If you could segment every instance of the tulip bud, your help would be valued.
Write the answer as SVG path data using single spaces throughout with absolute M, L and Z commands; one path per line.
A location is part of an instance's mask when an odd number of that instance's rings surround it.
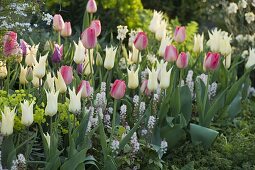
M 181 69 L 184 68 L 186 68 L 188 65 L 188 56 L 185 52 L 181 52 L 178 57 L 176 63 L 177 67 Z
M 97 52 L 96 61 L 96 65 L 98 66 L 102 66 L 103 65 L 103 61 L 101 56 L 99 52 Z
M 51 49 L 52 43 L 48 40 L 47 40 L 44 45 L 44 51 L 50 51 Z
M 78 45 L 74 42 L 75 48 L 74 58 L 73 59 L 76 64 L 80 64 L 84 62 L 85 58 L 85 49 L 81 41 L 82 40 L 79 40 Z
M 194 35 L 194 46 L 193 51 L 196 53 L 202 52 L 203 50 L 203 46 L 204 34 L 201 35 L 197 34 L 198 35 Z
M 175 62 L 177 60 L 178 56 L 178 51 L 174 45 L 169 45 L 165 48 L 165 52 L 164 57 L 165 61 L 171 62 Z
M 71 90 L 69 89 L 70 102 L 69 105 L 69 111 L 73 113 L 79 113 L 81 110 L 81 96 L 82 90 L 79 91 L 77 95 L 76 95 L 74 87 L 73 90 Z
M 170 83 L 170 76 L 172 68 L 168 71 L 166 69 L 167 63 L 168 62 L 164 63 L 160 71 L 160 88 L 165 89 L 167 89 L 169 87 Z
M 45 89 L 47 89 L 51 91 L 55 91 L 54 81 L 54 77 L 52 77 L 50 72 L 49 72 L 46 77 L 46 80 L 44 85 Z
M 40 79 L 41 79 L 45 76 L 46 66 L 46 62 L 48 54 L 48 53 L 45 55 L 40 57 L 39 62 L 40 63 L 36 63 L 34 67 L 34 75 Z
M 50 138 L 51 140 L 49 133 L 48 132 L 45 134 L 47 135 L 43 134 L 48 146 L 49 149 L 50 147 Z
M 81 97 L 84 98 L 89 97 L 91 95 L 92 91 L 92 89 L 89 82 L 84 80 L 82 80 L 77 89 L 77 93 L 79 93 L 81 90 Z
M 231 62 L 231 54 L 228 55 L 228 57 L 227 55 L 223 61 L 223 63 L 226 69 L 230 68 Z
M 171 43 L 171 41 L 170 37 L 166 37 L 162 39 L 161 42 L 158 53 L 159 53 L 159 56 L 164 57 L 165 53 L 165 52 L 167 45 Z
M 94 28 L 88 27 L 90 28 L 85 29 L 82 34 L 81 36 L 81 40 L 83 44 L 84 47 L 88 49 L 94 48 L 96 45 L 97 41 L 96 32 Z
M 34 75 L 34 72 L 33 74 L 33 78 L 32 83 L 34 87 L 38 88 L 40 86 L 40 82 L 38 77 Z
M 62 16 L 59 14 L 55 14 L 53 18 L 53 29 L 56 31 L 60 32 L 64 27 L 64 22 Z
M 29 45 L 22 39 L 20 39 L 20 47 L 22 51 L 22 55 L 25 56 L 27 55 L 29 51 L 30 45 Z
M 132 68 L 131 70 L 127 69 L 128 75 L 128 88 L 132 89 L 136 89 L 138 87 L 139 83 L 138 74 L 139 70 L 139 66 L 138 68 L 135 72 Z
M 112 86 L 111 88 L 110 95 L 115 99 L 120 99 L 124 97 L 126 89 L 126 85 L 124 81 L 120 80 L 115 80 L 115 81 Z
M 20 84 L 25 85 L 27 82 L 26 77 L 27 71 L 27 67 L 24 68 L 20 63 L 20 69 L 21 67 L 19 77 Z
M 146 79 L 144 80 L 143 81 L 141 87 L 141 89 L 140 89 L 142 93 L 145 93 L 146 95 L 150 95 L 151 92 L 150 91 L 148 88 L 148 80 Z
M 54 51 L 52 57 L 53 58 L 51 58 L 53 63 L 58 63 L 62 60 L 63 52 L 63 45 L 59 46 L 58 44 L 54 44 Z
M 208 52 L 204 59 L 204 61 L 203 65 L 204 71 L 209 71 L 207 70 L 213 71 L 217 69 L 219 65 L 220 58 L 220 54 L 218 53 L 216 53 Z
M 8 75 L 6 65 L 4 62 L 0 61 L 0 79 L 5 79 L 3 78 L 7 77 L 7 73 Z
M 97 10 L 97 5 L 95 1 L 96 0 L 88 0 L 86 8 L 86 11 L 89 13 L 95 13 Z
M 174 33 L 174 40 L 179 43 L 181 43 L 185 41 L 186 35 L 185 27 L 183 26 L 177 26 Z
M 2 135 L 7 135 L 7 136 L 12 134 L 13 132 L 14 121 L 15 115 L 15 108 L 11 111 L 10 112 L 10 108 L 6 106 L 4 106 L 4 112 L 2 112 L 2 117 L 1 132 Z
M 141 57 L 141 53 L 139 53 L 139 50 L 135 48 L 134 44 L 132 47 L 132 51 L 133 52 L 129 51 L 129 62 L 130 64 L 135 63 L 137 63 L 138 61 L 139 58 L 139 63 L 141 62 L 142 58 Z
M 22 112 L 21 123 L 26 126 L 30 126 L 33 122 L 34 121 L 33 110 L 33 105 L 35 104 L 34 101 L 29 105 L 29 103 L 26 99 L 24 102 L 25 103 L 20 103 Z
M 246 70 L 247 69 L 251 67 L 255 64 L 255 48 L 250 48 L 249 50 L 249 54 L 247 62 L 245 65 Z
M 68 85 L 72 82 L 73 77 L 73 73 L 72 68 L 71 66 L 61 66 L 60 70 L 60 74 L 61 73 L 64 80 L 67 86 Z
M 61 93 L 65 93 L 67 89 L 66 85 L 61 73 L 58 71 L 57 74 L 58 77 L 56 78 L 55 76 L 55 80 L 56 90 L 60 92 Z
M 149 75 L 148 83 L 147 86 L 150 91 L 155 91 L 158 87 L 158 81 L 157 79 L 158 75 L 158 71 L 153 68 L 152 71 L 148 69 Z
M 37 45 L 33 45 L 30 49 L 28 53 L 25 58 L 25 61 L 26 65 L 30 66 L 34 66 L 36 63 L 36 58 L 39 45 L 38 43 Z
M 134 41 L 134 46 L 135 44 L 136 49 L 141 50 L 145 49 L 147 47 L 148 43 L 148 39 L 146 34 L 144 33 L 146 32 L 139 32 L 136 37 Z
M 53 116 L 57 113 L 58 109 L 58 99 L 59 91 L 54 92 L 54 90 L 49 92 L 45 91 L 46 92 L 47 100 L 47 104 L 45 108 L 45 115 L 48 115 L 52 117 Z
M 33 80 L 33 71 L 32 67 L 28 67 L 26 74 L 26 79 L 29 83 L 30 82 Z
M 65 22 L 64 25 L 64 27 L 61 31 L 61 36 L 66 37 L 67 37 L 71 36 L 72 32 L 71 23 L 69 22 Z
M 93 20 L 92 22 L 91 20 L 91 24 L 90 27 L 95 29 L 96 34 L 97 38 L 100 34 L 101 32 L 101 24 L 100 20 Z
M 116 54 L 117 48 L 111 47 L 110 48 L 106 47 L 106 55 L 104 63 L 104 67 L 108 70 L 110 70 L 114 67 L 114 63 Z
M 19 45 L 17 41 L 17 33 L 13 32 L 14 31 L 10 31 L 6 33 L 3 38 L 3 52 L 4 56 L 8 57 L 9 56 L 18 54 L 19 50 L 20 50 Z
M 77 66 L 76 70 L 79 75 L 82 75 L 84 67 L 83 64 L 77 64 Z

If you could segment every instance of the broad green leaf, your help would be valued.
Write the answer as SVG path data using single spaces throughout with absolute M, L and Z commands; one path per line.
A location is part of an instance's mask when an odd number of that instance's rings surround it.
M 237 117 L 237 114 L 241 112 L 241 104 L 242 94 L 240 90 L 239 93 L 237 95 L 229 105 L 227 108 L 228 115 L 233 119 L 236 115 Z
M 180 89 L 178 86 L 173 93 L 172 97 L 171 98 L 175 100 L 171 100 L 170 103 L 170 111 L 172 116 L 175 116 L 179 114 L 181 109 L 180 93 Z
M 106 162 L 105 162 L 103 170 L 117 170 L 117 166 L 113 158 L 109 156 L 108 155 Z
M 4 136 L 1 148 L 2 152 L 1 153 L 1 157 L 3 166 L 8 166 L 6 167 L 11 168 L 12 164 L 12 161 L 16 159 L 16 154 L 12 154 L 10 155 L 11 152 L 15 152 L 16 151 L 14 147 L 13 139 L 13 135 L 8 135 L 10 136 Z
M 184 117 L 186 120 L 186 122 L 189 122 L 191 117 L 192 109 L 192 98 L 190 90 L 188 86 L 186 85 L 184 86 L 182 86 L 180 92 L 180 96 L 181 108 L 181 112 Z

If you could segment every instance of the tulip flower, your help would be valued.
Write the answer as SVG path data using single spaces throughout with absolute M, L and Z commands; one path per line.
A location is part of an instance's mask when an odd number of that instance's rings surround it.
M 255 48 L 250 48 L 249 50 L 249 54 L 247 63 L 245 65 L 246 70 L 247 69 L 254 65 L 255 63 Z
M 223 37 L 220 41 L 220 51 L 219 51 L 222 55 L 227 56 L 230 54 L 231 54 L 232 50 L 230 43 L 230 41 L 226 38 Z
M 219 65 L 220 59 L 220 54 L 218 53 L 208 52 L 204 59 L 203 67 L 205 71 L 209 71 L 207 70 L 213 71 L 217 69 Z
M 64 22 L 62 16 L 59 14 L 55 14 L 53 18 L 53 29 L 58 32 L 60 32 L 64 27 Z
M 126 88 L 126 86 L 125 81 L 119 80 L 115 80 L 115 81 L 112 86 L 110 92 L 110 94 L 113 98 L 118 100 L 119 99 L 123 98 L 125 94 Z
M 84 69 L 84 65 L 82 64 L 77 64 L 76 70 L 79 75 L 82 75 Z
M 71 23 L 69 22 L 65 22 L 64 25 L 64 27 L 61 31 L 61 36 L 66 37 L 67 37 L 71 36 L 72 32 Z
M 149 30 L 155 33 L 157 32 L 155 31 L 157 31 L 163 16 L 162 17 L 162 12 L 158 12 L 154 10 L 153 18 L 152 19 L 149 26 Z
M 14 121 L 15 115 L 15 108 L 11 111 L 9 107 L 5 106 L 4 107 L 4 112 L 2 112 L 2 119 L 1 130 L 1 134 L 6 135 L 11 135 L 13 132 Z
M 194 45 L 193 50 L 195 53 L 199 53 L 203 51 L 203 46 L 204 34 L 201 35 L 197 34 L 198 35 L 194 35 Z
M 54 44 L 54 49 L 53 54 L 51 59 L 53 63 L 58 63 L 62 60 L 63 52 L 63 45 L 59 46 L 58 44 Z
M 30 82 L 32 81 L 34 76 L 33 75 L 33 71 L 32 67 L 28 67 L 28 68 L 26 72 L 26 79 L 29 83 Z
M 48 92 L 45 90 L 47 98 L 47 104 L 45 108 L 45 115 L 48 115 L 52 117 L 53 116 L 57 113 L 58 109 L 58 99 L 59 91 L 54 92 L 54 90 L 52 90 Z
M 176 63 L 177 67 L 181 69 L 184 68 L 186 68 L 188 65 L 188 56 L 185 52 L 181 52 L 178 57 Z
M 161 41 L 161 42 L 158 53 L 159 53 L 159 56 L 164 57 L 165 53 L 165 52 L 167 45 L 171 43 L 171 41 L 170 37 L 166 36 L 168 37 L 163 38 Z
M 154 69 L 150 70 L 148 68 L 149 76 L 148 82 L 147 86 L 150 91 L 153 91 L 157 89 L 158 87 L 158 81 L 157 79 L 158 75 L 158 71 L 153 68 Z
M 178 52 L 177 48 L 173 45 L 168 45 L 167 47 L 166 45 L 164 56 L 165 61 L 171 62 L 175 62 L 177 60 L 178 56 Z
M 102 66 L 103 65 L 103 61 L 101 56 L 99 52 L 97 52 L 96 61 L 96 65 L 98 66 Z
M 23 39 L 20 39 L 20 47 L 22 51 L 22 55 L 25 56 L 28 54 L 29 50 L 29 49 L 31 46 L 26 43 Z
M 97 5 L 95 1 L 96 0 L 88 0 L 86 7 L 86 11 L 89 13 L 95 13 L 97 10 Z
M 228 57 L 227 55 L 223 61 L 223 64 L 227 70 L 230 66 L 231 64 L 231 54 L 228 55 Z
M 97 42 L 96 30 L 94 28 L 88 27 L 90 28 L 85 29 L 82 34 L 81 36 L 81 40 L 83 44 L 84 47 L 88 49 L 91 49 L 95 47 Z
M 66 85 L 69 85 L 72 81 L 73 77 L 73 73 L 72 68 L 71 66 L 61 66 L 60 71 L 61 74 L 64 80 Z
M 128 75 L 128 88 L 132 89 L 136 89 L 138 87 L 139 83 L 138 74 L 139 70 L 139 66 L 138 68 L 135 72 L 132 68 L 131 70 L 127 69 Z
M 185 41 L 186 35 L 185 27 L 183 26 L 177 26 L 174 33 L 174 40 L 179 43 L 181 43 Z
M 82 80 L 77 89 L 77 93 L 79 93 L 81 90 L 81 97 L 84 98 L 89 97 L 91 95 L 92 91 L 92 87 L 91 87 L 89 82 L 84 80 Z
M 21 123 L 26 126 L 30 126 L 33 122 L 34 121 L 33 110 L 33 105 L 35 104 L 34 100 L 30 105 L 29 103 L 26 99 L 24 102 L 25 103 L 20 103 L 22 112 Z
M 38 77 L 34 75 L 34 72 L 33 74 L 33 78 L 32 83 L 34 87 L 38 88 L 40 85 L 40 81 Z
M 55 91 L 54 81 L 54 77 L 52 77 L 50 72 L 49 72 L 46 77 L 45 86 L 44 84 L 45 88 L 45 89 L 49 89 L 51 91 Z
M 48 146 L 49 149 L 50 147 L 50 138 L 51 140 L 49 133 L 48 132 L 45 134 L 43 134 Z
M 100 20 L 95 20 L 91 21 L 90 27 L 95 29 L 96 34 L 97 38 L 100 34 L 101 32 L 101 24 Z
M 10 31 L 6 33 L 3 38 L 3 52 L 4 56 L 8 57 L 9 56 L 18 54 L 20 50 L 19 45 L 17 41 L 17 33 L 13 32 L 14 31 Z
M 27 82 L 26 77 L 27 71 L 27 67 L 23 67 L 20 63 L 20 69 L 19 80 L 20 84 L 25 85 Z
M 7 77 L 7 73 L 8 75 L 6 65 L 4 62 L 0 61 L 0 79 L 5 79 L 3 78 Z
M 111 70 L 114 66 L 114 63 L 116 54 L 117 48 L 111 47 L 110 48 L 106 47 L 106 56 L 104 62 L 104 66 L 107 70 Z
M 129 53 L 128 63 L 133 64 L 133 63 L 137 63 L 138 62 L 138 58 L 140 63 L 142 59 L 141 58 L 141 53 L 139 53 L 139 50 L 134 47 L 136 46 L 132 45 L 132 53 L 130 50 Z
M 144 80 L 143 81 L 140 89 L 142 93 L 145 93 L 146 95 L 150 95 L 151 92 L 150 91 L 148 88 L 148 80 L 146 79 Z
M 168 72 L 166 69 L 167 63 L 168 62 L 164 63 L 160 71 L 160 88 L 165 89 L 167 89 L 169 87 L 170 83 L 170 76 L 172 68 L 171 69 L 170 68 Z
M 163 19 L 160 23 L 159 27 L 156 32 L 155 35 L 156 39 L 160 41 L 164 38 L 165 38 L 167 30 L 167 22 L 164 20 Z
M 136 37 L 134 41 L 134 46 L 135 44 L 136 49 L 141 50 L 145 49 L 147 47 L 148 43 L 148 39 L 146 34 L 144 33 L 146 32 L 139 32 Z
M 41 79 L 45 76 L 46 64 L 48 53 L 45 55 L 40 57 L 39 61 L 40 62 L 35 64 L 33 72 L 34 72 L 34 75 L 40 79 Z
M 34 66 L 36 63 L 36 57 L 39 45 L 38 43 L 37 45 L 33 45 L 30 49 L 28 53 L 25 58 L 25 61 L 26 65 L 30 66 Z
M 65 93 L 67 89 L 66 85 L 61 73 L 58 71 L 57 74 L 57 79 L 55 76 L 55 82 L 56 90 L 60 92 L 58 93 Z
M 85 49 L 81 41 L 82 40 L 79 40 L 78 45 L 74 42 L 75 48 L 74 58 L 73 59 L 76 64 L 80 64 L 84 62 L 85 58 Z
M 82 90 L 79 91 L 77 95 L 76 94 L 74 87 L 73 90 L 72 89 L 71 91 L 69 87 L 69 92 L 70 100 L 69 107 L 69 111 L 73 113 L 79 113 L 81 110 L 81 96 Z

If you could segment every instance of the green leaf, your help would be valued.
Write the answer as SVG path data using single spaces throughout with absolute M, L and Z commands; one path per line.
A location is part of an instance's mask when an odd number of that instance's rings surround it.
M 175 100 L 171 100 L 170 105 L 170 111 L 172 116 L 178 115 L 180 112 L 181 108 L 180 93 L 180 89 L 178 86 L 173 93 L 172 97 L 171 98 Z
M 11 155 L 9 154 L 16 151 L 14 147 L 13 139 L 13 135 L 8 135 L 10 136 L 4 136 L 1 148 L 2 152 L 1 155 L 2 153 L 2 162 L 4 167 L 6 167 L 6 166 L 10 169 L 12 165 L 12 160 L 15 160 L 16 158 L 16 154 L 11 154 Z
M 194 170 L 195 169 L 194 166 L 194 161 L 192 161 L 190 162 L 180 169 L 183 170 Z
M 117 170 L 117 167 L 115 162 L 113 158 L 109 156 L 108 156 L 104 166 L 103 170 Z
M 203 121 L 202 114 L 205 114 L 201 112 L 203 112 L 203 101 L 205 93 L 205 86 L 201 79 L 199 78 L 195 81 L 195 85 L 196 97 L 197 105 L 199 117 L 199 121 L 203 122 L 201 121 Z
M 182 86 L 180 92 L 180 96 L 181 108 L 181 112 L 184 117 L 187 123 L 188 122 L 189 122 L 191 117 L 192 109 L 192 98 L 190 90 L 188 86 L 186 85 L 184 86 Z
M 233 119 L 236 115 L 237 117 L 237 114 L 241 112 L 241 104 L 242 94 L 240 90 L 238 94 L 235 98 L 234 98 L 232 102 L 228 105 L 227 109 L 228 115 Z
M 166 119 L 167 123 L 171 128 L 174 127 L 173 119 L 174 121 L 175 117 L 174 117 L 167 117 Z
M 186 138 L 186 134 L 184 130 L 182 129 L 180 125 L 176 125 L 172 128 L 169 126 L 165 126 L 160 129 L 161 137 L 161 138 L 166 140 L 168 144 L 168 147 L 171 148 L 172 148 L 182 140 L 184 140 Z

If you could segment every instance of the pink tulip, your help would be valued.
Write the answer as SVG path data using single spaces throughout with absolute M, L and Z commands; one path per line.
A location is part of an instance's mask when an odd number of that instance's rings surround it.
M 3 54 L 8 57 L 9 56 L 14 55 L 19 53 L 20 51 L 19 45 L 17 41 L 17 33 L 13 32 L 14 31 L 10 31 L 6 33 L 3 38 Z
M 29 45 L 22 39 L 20 39 L 20 47 L 22 51 L 22 55 L 25 56 L 27 55 L 30 45 Z
M 82 90 L 81 95 L 83 98 L 89 97 L 91 95 L 92 91 L 92 89 L 89 82 L 84 80 L 83 79 L 77 88 L 77 93 L 81 90 Z
M 88 49 L 94 48 L 96 45 L 97 41 L 96 32 L 94 28 L 88 27 L 89 28 L 85 29 L 81 36 L 81 40 L 83 44 L 84 47 Z
M 61 31 L 61 36 L 66 37 L 71 36 L 72 32 L 71 23 L 69 22 L 65 22 L 64 25 L 64 27 Z
M 58 44 L 54 44 L 54 51 L 52 57 L 53 58 L 51 58 L 53 63 L 58 63 L 62 60 L 63 52 L 63 45 L 59 46 Z
M 89 13 L 95 13 L 97 10 L 97 5 L 95 1 L 96 0 L 88 0 L 86 8 L 86 11 Z
M 60 32 L 64 27 L 64 22 L 62 16 L 59 14 L 55 14 L 53 18 L 53 29 L 56 31 Z
M 168 45 L 165 50 L 165 52 L 164 57 L 165 61 L 171 62 L 175 62 L 177 60 L 178 56 L 178 51 L 174 45 Z
M 218 53 L 208 52 L 204 59 L 204 61 L 203 66 L 205 71 L 209 70 L 212 71 L 216 70 L 218 68 L 220 59 L 220 54 Z
M 188 65 L 188 56 L 185 52 L 181 52 L 178 57 L 176 63 L 177 67 L 181 69 L 184 68 L 186 68 Z
M 183 26 L 177 26 L 174 33 L 174 40 L 179 43 L 183 43 L 181 42 L 185 41 L 186 35 L 185 27 Z
M 144 33 L 146 32 L 139 32 L 136 37 L 134 41 L 134 46 L 135 44 L 136 49 L 141 50 L 145 49 L 147 47 L 148 43 L 148 39 L 146 34 Z
M 66 84 L 67 85 L 68 85 L 72 82 L 73 76 L 73 71 L 71 66 L 61 66 L 60 71 L 61 74 Z
M 100 20 L 93 20 L 91 23 L 90 27 L 95 29 L 96 35 L 97 36 L 99 36 L 101 32 L 101 24 Z
M 79 75 L 82 75 L 83 71 L 83 63 L 79 64 L 78 63 L 76 70 Z
M 148 80 L 146 79 L 142 82 L 141 89 L 140 87 L 141 92 L 147 94 L 145 95 L 150 95 L 151 92 L 150 91 L 147 86 L 148 84 Z
M 125 81 L 119 80 L 115 80 L 115 81 L 112 86 L 111 89 L 110 93 L 113 98 L 116 99 L 120 99 L 125 95 L 126 87 Z

